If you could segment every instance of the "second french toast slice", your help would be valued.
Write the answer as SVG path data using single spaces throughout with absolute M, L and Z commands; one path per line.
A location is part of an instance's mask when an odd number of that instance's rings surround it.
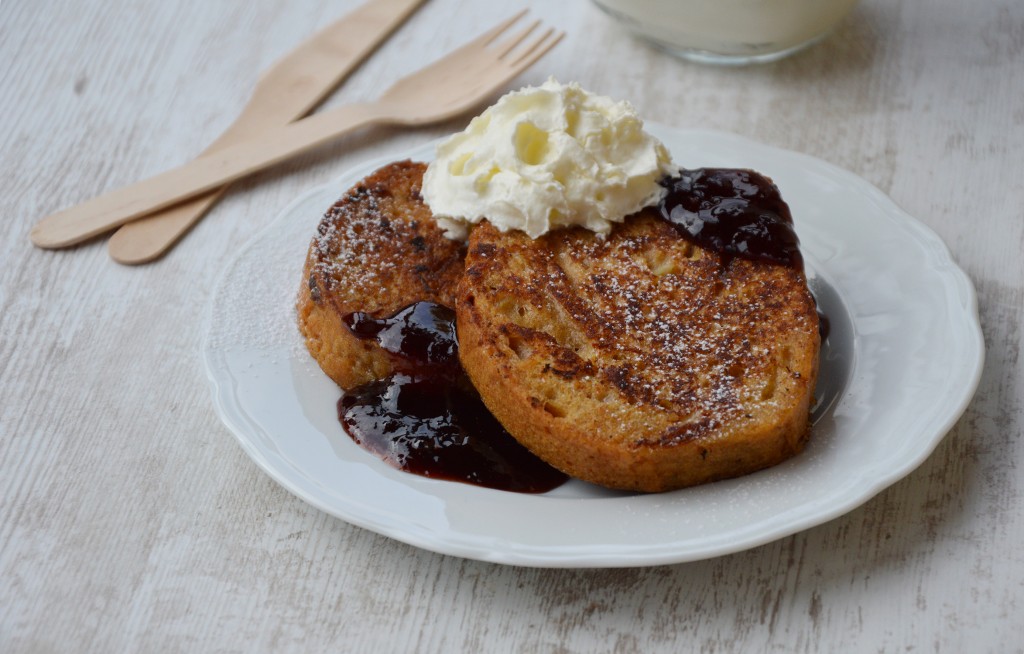
M 419 194 L 426 164 L 401 160 L 384 166 L 356 184 L 325 213 L 309 246 L 297 303 L 298 323 L 307 347 L 325 373 L 346 390 L 391 374 L 394 360 L 372 339 L 357 338 L 343 321 L 357 311 L 381 319 L 412 303 L 423 300 L 454 307 L 456 284 L 463 271 L 464 245 L 446 238 Z

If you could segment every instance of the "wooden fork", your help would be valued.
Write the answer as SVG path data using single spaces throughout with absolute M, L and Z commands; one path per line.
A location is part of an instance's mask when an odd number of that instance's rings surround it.
M 373 102 L 346 105 L 267 132 L 258 137 L 202 156 L 187 164 L 143 181 L 107 193 L 44 218 L 33 227 L 29 238 L 40 248 L 59 248 L 75 244 L 130 221 L 249 175 L 314 148 L 363 126 L 378 124 L 423 125 L 449 119 L 476 106 L 543 56 L 565 36 L 551 28 L 526 43 L 539 24 L 539 20 L 517 33 L 498 41 L 523 14 L 518 14 L 436 62 L 398 81 Z

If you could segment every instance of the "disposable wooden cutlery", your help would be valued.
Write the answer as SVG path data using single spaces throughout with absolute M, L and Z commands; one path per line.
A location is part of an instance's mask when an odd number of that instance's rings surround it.
M 234 123 L 208 148 L 207 153 L 242 141 L 267 129 L 286 124 L 304 116 L 323 100 L 400 25 L 422 4 L 425 0 L 371 0 L 309 38 L 261 75 L 248 103 Z M 123 264 L 137 264 L 151 261 L 166 252 L 213 206 L 228 187 L 223 186 L 211 193 L 174 206 L 120 227 L 108 241 L 108 252 L 113 259 Z
M 132 185 L 115 190 L 44 218 L 31 231 L 31 241 L 41 248 L 57 248 L 72 245 L 138 218 L 217 188 L 309 150 L 361 127 L 374 124 L 422 125 L 446 120 L 477 106 L 544 55 L 563 38 L 564 34 L 549 28 L 537 37 L 529 38 L 539 25 L 538 21 L 509 36 L 504 36 L 523 14 L 518 14 L 432 64 L 397 81 L 374 102 L 352 104 L 311 116 L 285 126 L 263 130 L 260 135 L 207 153 L 188 164 Z

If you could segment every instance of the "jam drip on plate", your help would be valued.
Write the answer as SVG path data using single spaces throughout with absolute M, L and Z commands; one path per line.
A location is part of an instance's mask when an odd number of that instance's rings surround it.
M 669 190 L 659 206 L 662 216 L 679 230 L 683 236 L 703 247 L 719 252 L 727 258 L 736 257 L 767 261 L 802 269 L 803 262 L 789 207 L 781 197 L 778 189 L 769 179 L 754 171 L 741 169 L 701 168 L 692 170 L 681 170 L 679 176 L 666 178 L 660 183 Z
M 398 469 L 428 477 L 459 481 L 502 490 L 530 493 L 543 493 L 564 483 L 568 477 L 540 460 L 511 437 L 485 407 L 459 364 L 454 311 L 436 303 L 416 302 L 389 318 L 377 319 L 365 313 L 351 313 L 343 319 L 352 333 L 360 338 L 375 339 L 392 357 L 396 371 L 388 377 L 345 392 L 338 403 L 339 419 L 353 440 Z

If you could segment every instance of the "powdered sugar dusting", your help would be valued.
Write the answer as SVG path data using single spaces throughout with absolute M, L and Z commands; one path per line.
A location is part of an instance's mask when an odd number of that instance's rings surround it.
M 783 390 L 799 383 L 799 374 L 790 368 L 793 352 L 817 330 L 812 302 L 801 279 L 790 271 L 739 260 L 724 261 L 717 255 L 693 248 L 664 223 L 652 218 L 646 222 L 635 221 L 603 240 L 582 233 L 572 238 L 551 237 L 539 248 L 521 241 L 511 247 L 513 261 L 500 270 L 513 270 L 522 277 L 502 287 L 501 272 L 486 283 L 498 288 L 495 296 L 525 297 L 530 311 L 505 315 L 525 330 L 548 334 L 574 364 L 561 366 L 566 379 L 572 369 L 585 374 L 574 379 L 573 392 L 595 397 L 602 411 L 622 425 L 636 426 L 637 413 L 629 407 L 646 406 L 662 416 L 650 424 L 656 438 L 686 438 L 715 429 L 723 423 L 756 419 L 750 412 L 770 412 L 786 399 Z M 604 403 L 599 393 L 610 386 L 624 402 Z
M 378 236 L 382 224 L 390 224 L 390 218 L 382 211 L 377 197 L 360 185 L 345 200 L 334 204 L 317 228 L 312 244 L 315 273 L 328 281 L 344 276 L 345 286 L 331 288 L 331 292 L 340 293 L 352 299 L 372 298 L 387 291 L 386 281 L 397 267 L 403 264 L 397 249 L 388 247 Z

